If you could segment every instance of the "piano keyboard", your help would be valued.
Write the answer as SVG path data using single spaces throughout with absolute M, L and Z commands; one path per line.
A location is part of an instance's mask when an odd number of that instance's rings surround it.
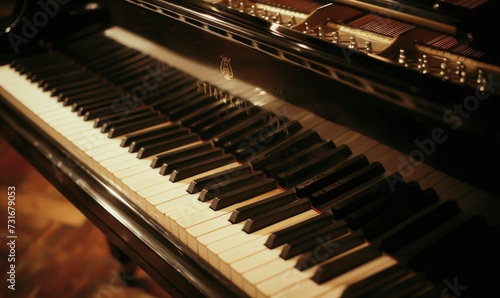
M 19 59 L 0 67 L 0 95 L 62 146 L 86 168 L 105 180 L 169 233 L 173 235 L 229 280 L 251 297 L 435 297 L 451 290 L 448 285 L 465 285 L 481 293 L 482 282 L 476 279 L 495 280 L 475 272 L 499 252 L 486 249 L 498 231 L 499 201 L 494 196 L 428 166 L 415 162 L 401 163 L 411 158 L 374 140 L 267 95 L 249 85 L 243 93 L 256 94 L 256 98 L 225 100 L 212 89 L 208 95 L 200 91 L 196 82 L 214 81 L 213 74 L 149 42 L 118 28 L 111 28 L 103 34 L 69 44 L 64 54 L 50 51 Z M 213 85 L 230 88 L 227 83 L 218 81 Z M 442 249 L 431 252 L 425 248 L 438 246 Z M 460 245 L 464 238 L 475 245 Z M 455 257 L 465 262 L 453 263 Z

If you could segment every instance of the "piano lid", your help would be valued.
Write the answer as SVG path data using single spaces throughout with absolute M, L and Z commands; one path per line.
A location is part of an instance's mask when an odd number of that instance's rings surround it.
M 466 19 L 462 15 L 483 15 L 486 19 L 495 5 L 492 1 L 481 1 L 474 6 L 455 1 L 442 2 L 440 7 L 430 7 L 414 1 L 350 1 L 346 0 L 328 1 L 156 1 L 128 0 L 129 3 L 179 21 L 222 39 L 237 43 L 271 57 L 296 66 L 374 96 L 389 106 L 397 107 L 423 117 L 438 124 L 474 133 L 483 137 L 496 138 L 499 130 L 488 112 L 497 108 L 500 91 L 496 83 L 500 78 L 500 60 L 490 42 L 483 39 L 484 32 L 471 23 L 472 16 Z M 180 44 L 196 44 L 196 39 L 188 38 Z M 293 95 L 284 94 L 287 100 L 296 100 Z M 274 71 L 262 68 L 261 73 Z M 179 50 L 194 56 L 183 48 Z M 260 78 L 247 78 L 255 82 Z M 488 107 L 479 110 L 479 105 Z

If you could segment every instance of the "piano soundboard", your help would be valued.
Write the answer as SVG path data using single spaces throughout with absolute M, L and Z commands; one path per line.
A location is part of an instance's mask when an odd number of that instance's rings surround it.
M 120 27 L 114 27 L 66 45 L 64 52 L 49 50 L 15 60 L 0 67 L 0 93 L 6 105 L 31 120 L 34 128 L 63 148 L 68 158 L 53 165 L 61 171 L 71 172 L 71 168 L 81 168 L 105 183 L 123 208 L 133 210 L 158 228 L 162 237 L 176 244 L 178 249 L 192 255 L 227 283 L 236 287 L 235 295 L 255 297 L 433 297 L 456 294 L 468 287 L 475 293 L 487 293 L 495 284 L 484 268 L 498 264 L 498 251 L 492 243 L 498 236 L 500 201 L 493 195 L 422 163 L 375 140 L 283 101 L 255 86 L 241 82 L 230 98 L 219 90 L 228 90 L 223 80 L 213 82 L 217 70 L 203 67 Z M 75 178 L 81 187 L 91 193 L 87 182 Z M 154 247 L 157 240 L 143 239 L 146 244 Z M 221 294 L 201 291 L 204 296 L 217 296 Z M 36 142 L 33 146 L 43 151 L 43 145 Z M 239 92 L 249 97 L 237 97 Z

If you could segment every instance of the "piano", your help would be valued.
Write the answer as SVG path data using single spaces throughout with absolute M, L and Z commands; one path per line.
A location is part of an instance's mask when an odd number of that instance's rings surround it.
M 68 0 L 2 1 L 0 43 L 0 122 L 2 135 L 103 232 L 125 265 L 137 264 L 174 297 L 496 297 L 498 288 L 500 202 L 498 185 L 499 151 L 500 58 L 492 26 L 499 2 L 484 0 L 362 0 L 241 1 L 223 0 Z

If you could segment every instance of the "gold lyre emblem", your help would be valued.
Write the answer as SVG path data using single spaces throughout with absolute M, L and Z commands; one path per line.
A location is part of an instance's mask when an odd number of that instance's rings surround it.
M 233 72 L 230 63 L 230 59 L 227 57 L 223 55 L 220 55 L 221 59 L 220 70 L 226 80 L 231 80 L 233 76 Z

